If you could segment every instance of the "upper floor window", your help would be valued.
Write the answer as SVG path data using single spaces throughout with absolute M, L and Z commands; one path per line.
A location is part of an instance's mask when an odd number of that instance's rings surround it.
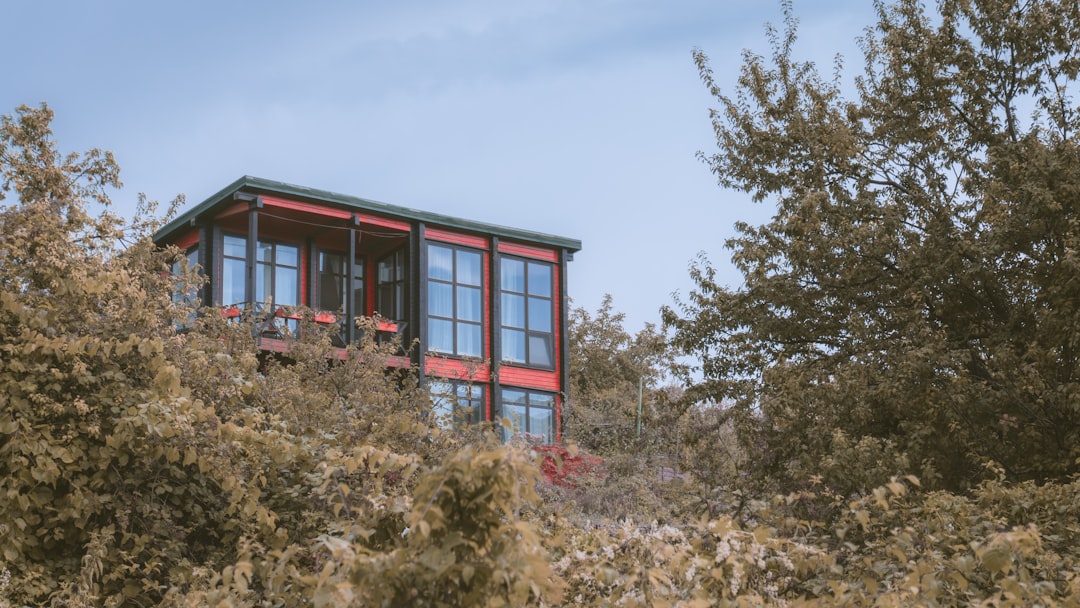
M 222 270 L 220 304 L 226 306 L 238 305 L 243 306 L 247 299 L 245 291 L 246 259 L 247 238 L 240 236 L 224 235 L 222 246 Z
M 347 254 L 328 251 L 319 251 L 318 258 L 318 278 L 317 299 L 314 306 L 321 310 L 337 312 L 344 312 L 347 297 L 350 287 L 350 283 L 347 279 L 349 272 Z M 353 296 L 353 310 L 356 315 L 363 314 L 365 306 L 363 286 L 363 258 L 358 256 L 354 260 L 351 285 Z
M 483 307 L 482 284 L 483 279 L 482 254 L 478 251 L 440 244 L 428 244 L 428 351 L 470 357 L 483 357 L 482 327 Z
M 178 324 L 177 330 L 194 326 L 196 317 L 196 310 L 200 304 L 199 293 L 200 289 L 197 283 L 185 283 L 181 281 L 173 295 L 172 302 L 192 308 L 185 320 Z M 184 256 L 176 260 L 172 265 L 172 275 L 176 277 L 196 269 L 198 265 L 198 247 L 196 246 L 188 250 Z M 197 277 L 201 278 L 203 273 L 199 272 Z
M 554 368 L 553 273 L 551 264 L 502 256 L 500 264 L 501 350 L 503 361 L 547 368 Z
M 299 304 L 300 278 L 299 266 L 300 254 L 298 246 L 279 243 L 258 241 L 256 251 L 257 262 L 254 301 L 260 303 L 271 301 L 274 306 L 295 306 Z
M 406 280 L 405 253 L 402 247 L 377 261 L 376 312 L 387 319 L 398 321 L 406 320 L 405 284 Z
M 196 246 L 190 249 L 180 258 L 173 262 L 171 270 L 173 276 L 177 276 L 197 268 L 198 262 L 198 247 Z M 198 286 L 189 285 L 185 290 L 178 289 L 173 295 L 173 302 L 196 306 L 198 305 Z
M 439 424 L 445 426 L 460 426 L 482 422 L 485 417 L 485 408 L 484 389 L 483 385 L 464 382 L 457 380 L 439 380 L 429 382 L 429 390 Z
M 509 426 L 504 428 L 504 440 L 508 440 L 516 436 L 521 436 L 533 442 L 550 443 L 555 440 L 555 394 L 530 390 L 504 389 L 501 392 L 501 417 L 508 419 Z
M 256 262 L 254 291 L 251 300 L 260 304 L 271 300 L 274 305 L 287 306 L 299 305 L 300 283 L 300 248 L 295 245 L 263 241 L 258 241 L 256 248 Z M 243 306 L 248 300 L 246 292 L 247 238 L 243 236 L 224 235 L 222 241 L 222 267 L 220 303 L 225 306 L 236 305 Z

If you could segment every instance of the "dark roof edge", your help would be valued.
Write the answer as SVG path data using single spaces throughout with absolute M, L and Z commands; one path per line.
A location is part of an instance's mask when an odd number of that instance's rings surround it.
M 374 213 L 406 218 L 436 225 L 483 233 L 566 249 L 572 252 L 581 251 L 580 240 L 474 221 L 407 208 L 353 196 L 305 187 L 249 176 L 243 176 L 186 212 L 181 214 L 157 231 L 154 236 L 155 242 L 164 239 L 238 191 L 249 189 L 260 193 L 288 195 Z

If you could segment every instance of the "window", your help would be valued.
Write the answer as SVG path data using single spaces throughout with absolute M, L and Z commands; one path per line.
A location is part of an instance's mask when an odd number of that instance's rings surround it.
M 460 426 L 479 423 L 485 419 L 485 409 L 484 386 L 459 381 L 447 380 L 429 381 L 429 388 L 436 416 L 440 425 L 447 426 Z
M 300 259 L 300 250 L 298 246 L 258 240 L 256 248 L 255 290 L 252 300 L 259 305 L 271 299 L 274 306 L 295 306 L 299 303 L 300 281 L 299 263 Z M 224 235 L 222 241 L 222 271 L 220 305 L 243 307 L 247 301 L 245 281 L 247 258 L 247 238 L 243 236 Z
M 247 238 L 238 236 L 224 235 L 222 250 L 222 268 L 220 304 L 226 306 L 243 306 L 246 301 L 245 286 L 246 262 L 246 248 Z
M 348 273 L 347 254 L 325 251 L 320 251 L 318 255 L 318 287 L 315 307 L 321 310 L 336 312 L 344 312 L 349 287 L 346 278 Z M 359 315 L 364 314 L 365 305 L 363 289 L 363 257 L 357 256 L 354 261 L 354 268 L 352 280 L 354 314 Z
M 483 303 L 482 290 L 482 252 L 445 245 L 428 244 L 428 351 L 468 357 L 483 357 L 482 324 Z
M 509 427 L 504 427 L 504 442 L 520 435 L 533 442 L 550 443 L 555 440 L 555 394 L 537 391 L 513 389 L 503 389 L 501 400 L 501 416 L 509 420 Z
M 256 275 L 254 301 L 260 303 L 271 301 L 274 306 L 296 306 L 299 302 L 299 266 L 300 254 L 298 246 L 278 243 L 258 241 L 256 251 Z
M 503 256 L 500 263 L 501 313 L 501 354 L 503 361 L 550 369 L 554 367 L 553 298 L 553 272 L 551 264 L 524 260 Z
M 377 265 L 376 312 L 386 318 L 397 321 L 406 320 L 405 283 L 405 256 L 404 249 L 399 249 L 378 261 Z
M 196 246 L 188 250 L 183 257 L 175 261 L 172 265 L 171 271 L 173 276 L 179 276 L 188 271 L 195 269 L 198 264 L 198 247 Z M 199 306 L 198 295 L 198 285 L 190 285 L 188 290 L 182 291 L 179 290 L 173 294 L 173 302 L 194 306 Z M 202 274 L 200 270 L 199 277 Z
M 193 307 L 186 319 L 177 325 L 178 330 L 194 327 L 196 319 L 196 310 L 201 304 L 199 296 L 200 286 L 196 283 L 187 284 L 181 283 L 173 294 L 173 302 L 180 305 Z M 187 272 L 195 270 L 198 264 L 198 246 L 189 249 L 184 256 L 172 264 L 172 275 L 178 277 Z M 197 274 L 197 279 L 201 279 L 202 275 L 201 270 Z

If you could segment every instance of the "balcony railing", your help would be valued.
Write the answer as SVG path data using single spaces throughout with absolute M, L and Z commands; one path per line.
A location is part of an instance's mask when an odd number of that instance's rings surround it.
M 230 322 L 252 321 L 254 336 L 260 340 L 260 344 L 266 344 L 266 340 L 281 341 L 300 336 L 302 324 L 306 314 L 317 325 L 326 327 L 337 326 L 338 331 L 330 335 L 334 347 L 343 348 L 347 345 L 345 322 L 345 317 L 339 313 L 324 311 L 318 311 L 292 306 L 258 303 L 252 306 L 237 303 L 221 307 L 221 315 Z M 398 336 L 406 323 L 388 320 L 380 317 L 357 317 L 357 319 L 370 318 L 376 334 L 375 338 L 380 343 L 388 342 Z M 359 342 L 364 332 L 358 328 L 355 332 L 354 342 Z M 278 348 L 271 348 L 267 350 L 281 350 Z

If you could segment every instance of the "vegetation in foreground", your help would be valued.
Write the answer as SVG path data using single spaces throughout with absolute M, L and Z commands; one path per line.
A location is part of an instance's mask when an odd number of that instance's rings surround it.
M 942 1 L 933 17 L 907 0 L 880 9 L 880 24 L 864 41 L 869 66 L 853 102 L 790 56 L 794 27 L 777 36 L 773 62 L 749 54 L 735 97 L 721 96 L 716 119 L 721 152 L 711 160 L 722 182 L 778 203 L 777 216 L 764 227 L 744 227 L 732 246 L 747 283 L 735 292 L 716 285 L 706 263 L 693 270 L 701 288 L 681 308 L 665 311 L 673 340 L 650 327 L 631 337 L 610 305 L 574 314 L 575 373 L 567 429 L 605 462 L 603 472 L 558 485 L 543 482 L 530 449 L 499 444 L 484 429 L 444 430 L 430 418 L 428 398 L 411 373 L 387 373 L 384 346 L 362 343 L 340 364 L 325 356 L 330 342 L 309 326 L 284 363 L 256 356 L 250 330 L 209 314 L 194 317 L 181 296 L 197 286 L 197 273 L 169 274 L 178 253 L 153 248 L 154 206 L 127 223 L 108 213 L 109 193 L 120 186 L 118 169 L 108 153 L 60 154 L 49 134 L 50 110 L 24 107 L 0 120 L 0 195 L 11 198 L 0 214 L 0 606 L 343 606 L 1080 605 L 1080 483 L 1077 479 L 1074 298 L 1077 109 L 1068 94 L 1079 70 L 1080 10 L 1073 3 Z M 700 362 L 684 392 L 662 385 L 663 369 L 679 353 Z M 710 87 L 707 61 L 697 58 Z

